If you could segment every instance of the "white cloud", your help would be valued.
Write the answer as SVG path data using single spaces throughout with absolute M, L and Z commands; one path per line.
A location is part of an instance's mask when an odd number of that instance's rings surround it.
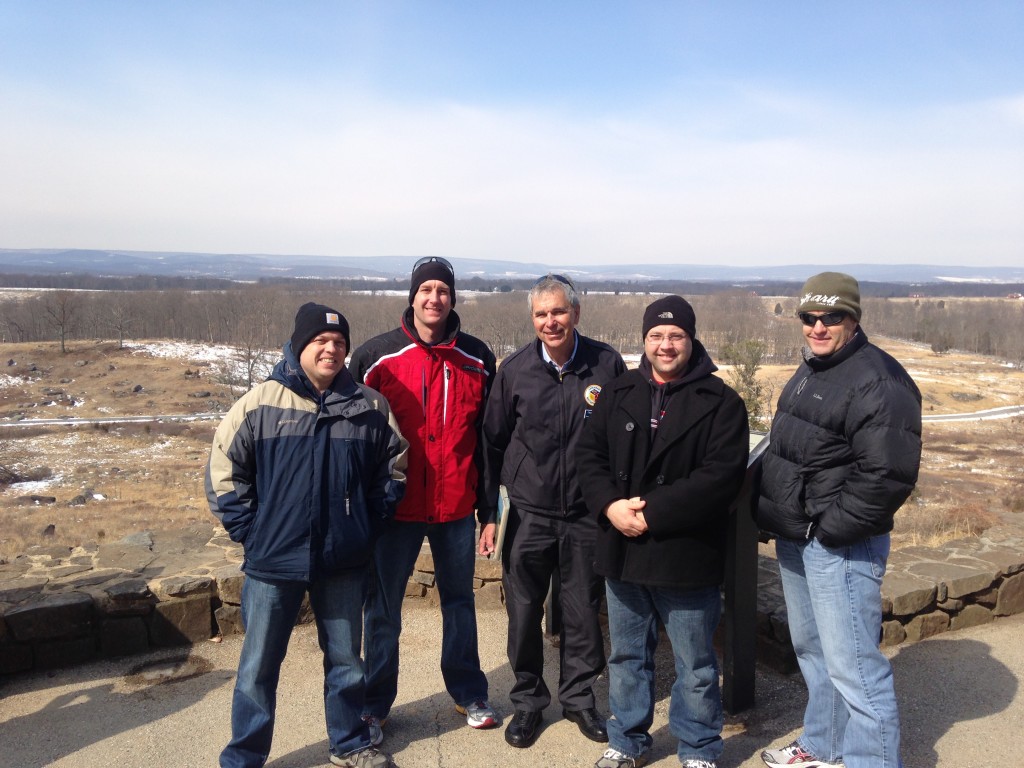
M 739 264 L 842 260 L 959 263 L 967 256 L 988 264 L 1018 264 L 1023 240 L 1024 180 L 1020 128 L 1024 118 L 1024 96 L 983 103 L 869 112 L 796 94 L 745 91 L 713 104 L 662 102 L 646 114 L 578 115 L 560 111 L 454 103 L 394 104 L 354 91 L 268 86 L 258 100 L 231 96 L 231 83 L 217 83 L 198 95 L 180 83 L 141 78 L 131 89 L 138 97 L 119 109 L 22 93 L 0 97 L 0 154 L 6 172 L 0 202 L 2 247 L 73 247 L 353 255 L 443 253 L 448 255 L 557 261 L 672 261 Z

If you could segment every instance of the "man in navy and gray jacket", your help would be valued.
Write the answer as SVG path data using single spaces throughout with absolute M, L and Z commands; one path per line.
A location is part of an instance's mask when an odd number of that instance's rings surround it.
M 331 764 L 353 768 L 386 768 L 390 757 L 372 747 L 367 724 L 361 719 L 365 680 L 360 655 L 363 598 L 369 563 L 375 542 L 404 494 L 406 446 L 383 396 L 354 382 L 344 363 L 350 343 L 348 322 L 338 311 L 310 302 L 298 309 L 293 334 L 270 378 L 236 401 L 216 431 L 206 477 L 206 489 L 211 508 L 232 539 L 244 547 L 242 610 L 245 634 L 232 703 L 232 738 L 220 757 L 221 768 L 261 768 L 271 749 L 279 672 L 303 598 L 308 592 L 324 657 L 324 699 Z

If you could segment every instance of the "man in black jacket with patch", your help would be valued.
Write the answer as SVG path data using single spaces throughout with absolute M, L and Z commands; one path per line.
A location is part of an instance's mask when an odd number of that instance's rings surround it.
M 781 394 L 763 462 L 758 517 L 760 528 L 775 537 L 792 641 L 809 693 L 802 734 L 786 747 L 762 752 L 766 765 L 818 768 L 843 764 L 848 768 L 900 768 L 900 728 L 891 665 L 879 648 L 882 614 L 880 587 L 886 566 L 895 512 L 910 495 L 917 481 L 921 450 L 921 396 L 911 377 L 895 359 L 870 343 L 859 323 L 861 316 L 859 284 L 852 276 L 828 271 L 811 277 L 804 285 L 798 310 L 807 347 L 803 362 Z
M 654 708 L 654 657 L 661 620 L 672 646 L 677 673 L 669 711 L 670 729 L 678 741 L 677 754 L 684 768 L 714 768 L 723 748 L 723 719 L 718 667 L 712 640 L 720 615 L 728 513 L 744 479 L 749 443 L 747 412 L 740 395 L 713 374 L 717 369 L 695 334 L 694 309 L 680 296 L 667 296 L 647 306 L 643 320 L 644 357 L 640 367 L 607 383 L 576 450 L 580 481 L 588 507 L 600 527 L 595 570 L 605 577 L 612 656 L 609 660 L 609 748 L 597 762 L 596 768 L 635 768 L 647 762 Z
M 592 686 L 605 667 L 603 639 L 598 619 L 602 585 L 592 568 L 597 528 L 583 501 L 574 458 L 576 442 L 604 384 L 626 370 L 620 355 L 608 345 L 583 336 L 575 330 L 580 316 L 580 301 L 572 281 L 556 274 L 540 278 L 529 293 L 529 305 L 537 338 L 502 362 L 487 402 L 483 427 L 488 498 L 496 510 L 499 484 L 506 485 L 511 507 L 502 551 L 503 581 L 508 618 L 508 658 L 516 679 L 509 696 L 516 710 L 506 729 L 504 738 L 512 747 L 531 747 L 539 733 L 542 711 L 550 702 L 551 695 L 543 679 L 543 635 L 541 625 L 545 602 L 553 574 L 559 582 L 563 616 L 559 647 L 560 665 L 558 697 L 565 717 L 576 723 L 586 737 L 599 742 L 607 741 L 604 718 L 598 714 Z M 487 556 L 494 550 L 494 522 L 482 528 L 478 552 Z

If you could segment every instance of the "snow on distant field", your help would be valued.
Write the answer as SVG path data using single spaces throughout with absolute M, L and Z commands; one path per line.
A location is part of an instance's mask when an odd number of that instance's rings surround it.
M 224 375 L 236 380 L 245 380 L 245 365 L 242 351 L 231 346 L 179 341 L 155 341 L 130 345 L 133 354 L 147 354 L 153 357 L 182 360 L 188 362 L 198 362 L 207 363 Z M 258 363 L 254 372 L 254 381 L 260 381 L 268 377 L 280 356 L 280 350 L 274 350 L 265 355 L 265 359 Z

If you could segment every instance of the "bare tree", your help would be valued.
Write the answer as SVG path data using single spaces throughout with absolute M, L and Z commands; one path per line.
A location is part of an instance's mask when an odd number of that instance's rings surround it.
M 49 295 L 45 301 L 44 308 L 50 324 L 58 332 L 61 352 L 66 353 L 65 341 L 67 336 L 73 329 L 78 309 L 78 300 L 74 293 L 66 291 L 56 291 Z

